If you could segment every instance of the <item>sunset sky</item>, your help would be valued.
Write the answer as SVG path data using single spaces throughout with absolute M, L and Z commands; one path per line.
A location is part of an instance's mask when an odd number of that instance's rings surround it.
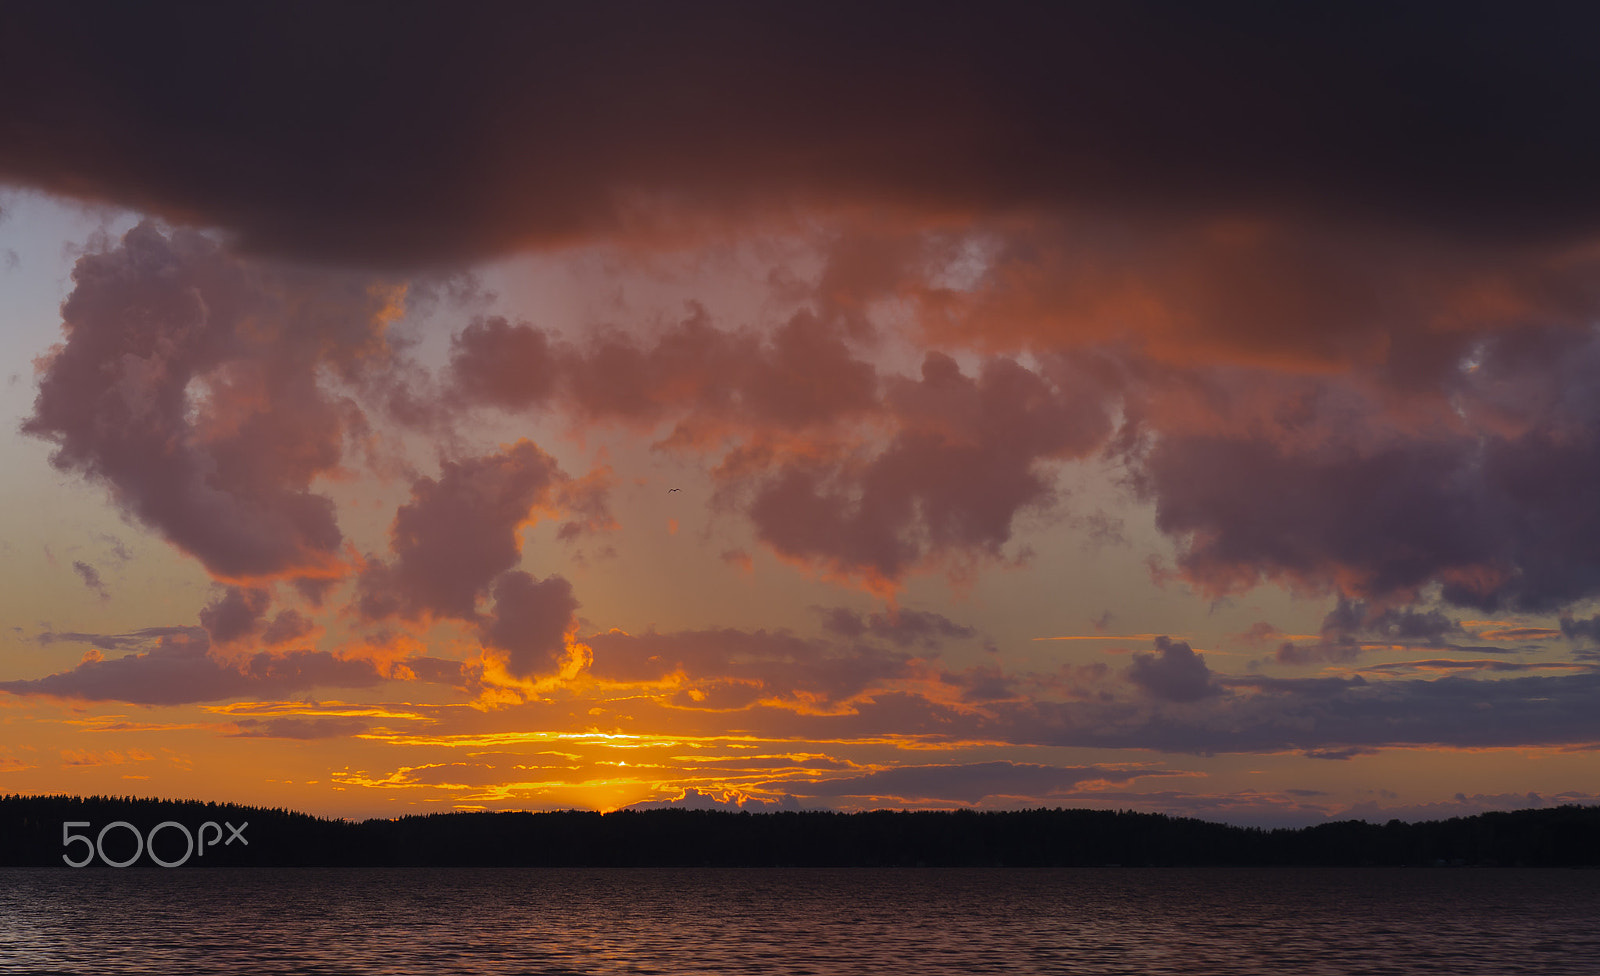
M 114 794 L 235 801 L 351 818 L 446 810 L 715 805 L 751 810 L 1074 806 L 1159 811 L 1256 825 L 1440 816 L 1600 799 L 1600 100 L 1599 15 L 1579 7 L 1115 3 L 1020 5 L 694 3 L 0 6 L 0 545 L 0 793 Z

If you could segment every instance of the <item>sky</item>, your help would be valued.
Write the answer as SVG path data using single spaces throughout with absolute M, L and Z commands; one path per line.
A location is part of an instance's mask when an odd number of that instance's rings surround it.
M 1115 807 L 1275 827 L 1351 817 L 1421 819 L 1600 799 L 1600 136 L 1594 12 L 1571 6 L 1058 4 L 5 5 L 1 10 L 0 269 L 0 792 L 136 795 L 241 802 L 354 818 L 440 811 L 682 805 L 740 810 Z

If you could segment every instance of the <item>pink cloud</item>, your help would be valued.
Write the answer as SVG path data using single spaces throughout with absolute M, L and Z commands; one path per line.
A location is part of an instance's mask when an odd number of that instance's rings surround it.
M 215 643 L 225 644 L 255 635 L 261 630 L 264 617 L 270 607 L 271 597 L 267 590 L 229 586 L 219 598 L 199 612 L 199 621 Z
M 481 628 L 484 646 L 506 652 L 508 671 L 517 676 L 553 673 L 560 669 L 567 634 L 576 628 L 575 613 L 579 605 L 568 582 L 557 575 L 541 581 L 525 572 L 512 571 L 501 575 L 493 584 L 494 606 L 492 615 Z
M 819 608 L 824 629 L 841 637 L 852 639 L 868 636 L 887 640 L 899 647 L 908 647 L 916 643 L 929 650 L 937 649 L 945 640 L 967 640 L 978 636 L 974 629 L 957 623 L 936 612 L 896 608 L 887 613 L 862 614 L 844 607 Z
M 133 642 L 147 649 L 113 659 L 85 660 L 73 669 L 36 679 L 0 682 L 0 689 L 19 695 L 39 695 L 91 701 L 118 701 L 144 705 L 166 706 L 250 696 L 281 696 L 308 691 L 316 687 L 362 688 L 375 686 L 386 677 L 369 661 L 338 658 L 327 652 L 298 651 L 277 655 L 261 652 L 232 664 L 213 655 L 207 632 L 197 628 L 168 628 L 166 632 Z
M 557 404 L 582 420 L 650 427 L 669 419 L 677 425 L 669 441 L 683 446 L 712 441 L 729 430 L 777 428 L 795 430 L 830 424 L 844 417 L 868 413 L 877 405 L 875 368 L 851 352 L 839 325 L 802 311 L 766 337 L 752 330 L 723 331 L 714 327 L 704 309 L 698 308 L 648 342 L 616 329 L 596 331 L 575 345 L 527 324 L 512 325 L 500 317 L 474 321 L 452 339 L 451 396 L 464 403 L 516 410 Z
M 1215 676 L 1205 662 L 1204 655 L 1195 653 L 1187 642 L 1172 640 L 1164 635 L 1154 639 L 1158 654 L 1136 653 L 1126 673 L 1128 680 L 1152 697 L 1169 702 L 1190 702 L 1221 694 L 1222 690 L 1215 682 Z
M 280 611 L 262 631 L 261 638 L 264 643 L 270 646 L 277 646 L 294 642 L 313 634 L 318 629 L 312 621 L 293 608 Z
M 103 483 L 121 508 L 203 563 L 217 578 L 238 580 L 334 572 L 342 539 L 331 500 L 310 490 L 312 479 L 339 466 L 348 429 L 362 421 L 352 403 L 324 390 L 316 374 L 322 366 L 356 370 L 358 358 L 380 349 L 389 305 L 366 281 L 333 274 L 318 275 L 243 264 L 194 231 L 163 232 L 143 222 L 113 246 L 78 259 L 73 290 L 61 308 L 67 339 L 40 363 L 39 394 L 24 431 L 55 443 L 52 464 Z
M 439 478 L 420 477 L 413 483 L 411 500 L 398 509 L 391 530 L 392 561 L 371 561 L 361 573 L 358 602 L 361 614 L 372 621 L 397 614 L 406 618 L 447 617 L 470 620 L 477 616 L 477 604 L 495 578 L 515 567 L 521 556 L 520 529 L 540 511 L 554 512 L 560 487 L 568 480 L 554 459 L 526 439 L 497 454 L 442 462 Z
M 1425 586 L 1438 585 L 1448 603 L 1486 610 L 1552 611 L 1600 592 L 1600 515 L 1573 486 L 1600 481 L 1600 387 L 1594 383 L 1600 347 L 1591 330 L 1546 329 L 1479 338 L 1468 358 L 1401 404 L 1366 374 L 1299 382 L 1299 395 L 1277 399 L 1275 413 L 1258 410 L 1251 395 L 1214 400 L 1210 419 L 1166 430 L 1159 419 L 1145 429 L 1149 439 L 1129 456 L 1142 495 L 1156 505 L 1157 526 L 1180 541 L 1178 572 L 1204 593 L 1234 593 L 1271 580 L 1312 592 L 1334 591 L 1388 605 L 1416 600 Z
M 747 510 L 759 537 L 780 556 L 835 578 L 860 581 L 873 590 L 893 591 L 908 573 L 953 559 L 960 567 L 977 560 L 1001 560 L 1019 513 L 1047 510 L 1056 500 L 1051 462 L 1082 456 L 1102 446 L 1112 427 L 1102 389 L 1081 376 L 1059 383 L 1005 358 L 986 361 L 976 378 L 965 376 L 951 358 L 931 352 L 924 361 L 920 380 L 898 378 L 889 384 L 885 405 L 899 430 L 879 453 L 833 459 L 794 458 L 778 461 L 769 469 L 741 472 L 733 488 L 750 493 Z

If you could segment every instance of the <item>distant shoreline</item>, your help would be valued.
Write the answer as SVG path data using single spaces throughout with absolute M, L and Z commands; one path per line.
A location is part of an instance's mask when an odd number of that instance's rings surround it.
M 1047 867 L 1227 866 L 1600 867 L 1600 806 L 1567 806 L 1499 812 L 1420 823 L 1341 821 L 1301 828 L 1247 828 L 1195 819 L 1126 811 L 1059 809 L 1009 811 L 737 812 L 680 809 L 626 810 L 603 814 L 588 811 L 445 813 L 358 822 L 325 819 L 280 808 L 138 798 L 9 795 L 0 798 L 0 866 L 68 866 L 66 861 L 103 871 L 107 864 L 188 870 L 203 866 L 836 867 Z

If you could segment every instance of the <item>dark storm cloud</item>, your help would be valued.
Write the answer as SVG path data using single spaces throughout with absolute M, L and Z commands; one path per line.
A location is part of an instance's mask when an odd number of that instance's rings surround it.
M 1532 328 L 1477 338 L 1426 392 L 1397 393 L 1375 385 L 1370 374 L 1323 379 L 1232 374 L 1231 382 L 1250 392 L 1224 395 L 1210 416 L 1154 419 L 1148 450 L 1132 458 L 1136 481 L 1145 497 L 1155 502 L 1158 527 L 1180 540 L 1178 573 L 1206 593 L 1242 591 L 1269 579 L 1314 592 L 1333 590 L 1391 606 L 1417 600 L 1425 587 L 1437 584 L 1446 603 L 1483 610 L 1552 612 L 1600 592 L 1600 512 L 1590 488 L 1600 480 L 1600 334 L 1587 328 Z M 1425 616 L 1369 621 L 1373 637 L 1436 639 L 1446 621 Z M 1230 378 L 1224 371 L 1199 383 L 1220 385 Z
M 1581 121 L 1600 113 L 1600 67 L 1589 48 L 1600 14 L 1580 4 L 1526 7 L 1229 3 L 665 5 L 641 2 L 602 5 L 534 4 L 331 6 L 324 4 L 7 4 L 0 13 L 0 173 L 15 181 L 234 230 L 251 246 L 360 262 L 456 261 L 528 243 L 615 231 L 630 224 L 630 193 L 717 213 L 796 199 L 826 206 L 897 205 L 936 211 L 1136 208 L 1225 213 L 1275 211 L 1397 221 L 1456 235 L 1556 234 L 1592 226 L 1600 212 L 1600 136 Z

